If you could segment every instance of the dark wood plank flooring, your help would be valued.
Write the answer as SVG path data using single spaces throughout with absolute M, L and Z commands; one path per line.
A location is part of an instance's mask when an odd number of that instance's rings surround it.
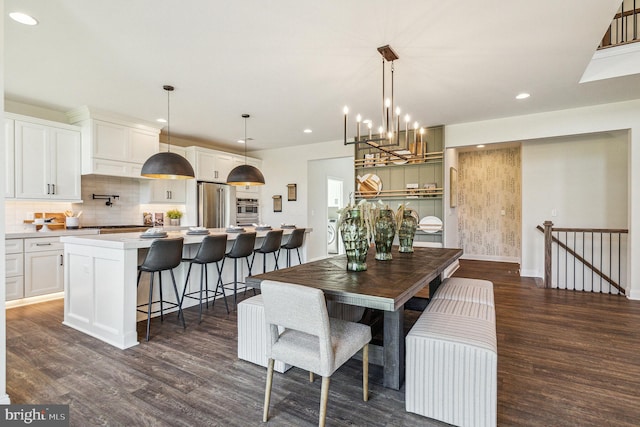
M 239 426 L 260 425 L 266 369 L 237 359 L 235 314 L 227 315 L 223 304 L 216 303 L 215 309 L 206 312 L 200 325 L 196 307 L 186 311 L 187 330 L 183 331 L 172 314 L 163 324 L 156 318 L 152 323 L 150 342 L 122 351 L 62 325 L 63 305 L 61 300 L 7 310 L 7 390 L 13 404 L 70 403 L 71 426 Z M 519 278 L 515 264 L 462 261 L 456 276 L 483 278 L 494 281 L 495 290 L 499 356 L 498 422 L 505 426 L 640 426 L 640 302 L 616 296 L 540 289 L 532 279 Z M 361 401 L 361 364 L 352 360 L 332 376 L 326 425 L 337 426 L 440 426 L 444 424 L 404 411 L 404 389 L 394 391 L 381 387 L 381 369 L 371 366 L 370 402 Z M 317 425 L 320 380 L 310 385 L 307 372 L 294 368 L 287 373 L 275 375 L 269 425 L 284 426 Z M 144 337 L 144 321 L 139 326 L 139 336 Z M 407 319 L 415 319 L 417 312 L 407 312 Z

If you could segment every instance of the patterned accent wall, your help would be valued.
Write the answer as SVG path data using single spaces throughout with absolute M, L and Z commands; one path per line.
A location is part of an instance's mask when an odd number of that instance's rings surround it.
M 483 150 L 459 153 L 458 162 L 458 219 L 459 247 L 463 248 L 465 256 L 472 258 L 504 261 L 519 262 L 521 254 L 521 156 L 520 147 L 489 150 Z

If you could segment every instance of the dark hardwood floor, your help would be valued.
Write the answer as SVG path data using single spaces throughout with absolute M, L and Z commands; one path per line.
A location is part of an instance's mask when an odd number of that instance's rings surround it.
M 158 319 L 152 322 L 151 341 L 122 351 L 62 325 L 63 304 L 62 300 L 7 310 L 7 390 L 13 404 L 70 404 L 71 426 L 237 426 L 260 425 L 266 369 L 237 359 L 235 314 L 227 315 L 222 303 L 206 312 L 202 323 L 198 325 L 196 308 L 186 310 L 187 328 L 184 332 L 171 315 L 162 325 Z M 640 426 L 640 302 L 617 296 L 550 290 L 537 287 L 533 279 L 519 278 L 516 265 L 462 260 L 456 276 L 488 279 L 494 282 L 498 333 L 498 423 L 502 426 Z M 404 411 L 404 389 L 394 391 L 381 387 L 381 369 L 371 366 L 370 401 L 361 401 L 361 362 L 351 361 L 332 376 L 326 425 L 339 426 L 439 426 L 444 424 Z M 294 368 L 287 373 L 275 375 L 269 425 L 280 426 L 317 425 L 321 381 L 309 384 L 307 372 Z M 139 326 L 139 336 L 144 337 L 144 321 Z M 407 312 L 407 318 L 415 319 L 417 312 Z

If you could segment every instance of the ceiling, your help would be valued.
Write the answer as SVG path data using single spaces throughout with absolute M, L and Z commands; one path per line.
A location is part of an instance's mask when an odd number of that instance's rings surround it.
M 244 136 L 243 112 L 252 114 L 248 122 L 249 151 L 337 140 L 343 138 L 343 106 L 375 120 L 380 117 L 382 81 L 381 58 L 376 48 L 389 43 L 400 57 L 395 63 L 395 101 L 402 109 L 425 126 L 460 123 L 640 98 L 640 79 L 638 75 L 582 84 L 578 83 L 621 0 L 539 0 L 535 1 L 473 0 L 334 0 L 312 1 L 288 0 L 192 0 L 183 2 L 172 0 L 5 0 L 5 95 L 6 99 L 66 112 L 83 105 L 151 122 L 167 115 L 167 93 L 161 88 L 165 84 L 176 86 L 171 95 L 171 134 L 238 150 L 237 140 Z M 6 16 L 10 11 L 26 11 L 40 22 L 34 28 L 18 24 Z M 527 100 L 514 100 L 521 91 L 533 95 Z

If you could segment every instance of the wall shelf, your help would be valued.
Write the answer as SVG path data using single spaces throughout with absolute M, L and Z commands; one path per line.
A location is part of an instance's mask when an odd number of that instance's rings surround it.
M 373 201 L 382 200 L 408 204 L 409 208 L 415 210 L 419 217 L 434 216 L 444 219 L 444 130 L 442 126 L 426 128 L 424 148 L 427 152 L 418 155 L 414 154 L 410 147 L 396 146 L 391 149 L 386 146 L 386 150 L 408 157 L 407 161 L 376 148 L 362 144 L 356 144 L 354 166 L 356 191 L 354 195 L 356 201 L 365 200 Z M 418 231 L 416 235 L 416 241 L 443 243 L 443 232 L 429 233 Z

